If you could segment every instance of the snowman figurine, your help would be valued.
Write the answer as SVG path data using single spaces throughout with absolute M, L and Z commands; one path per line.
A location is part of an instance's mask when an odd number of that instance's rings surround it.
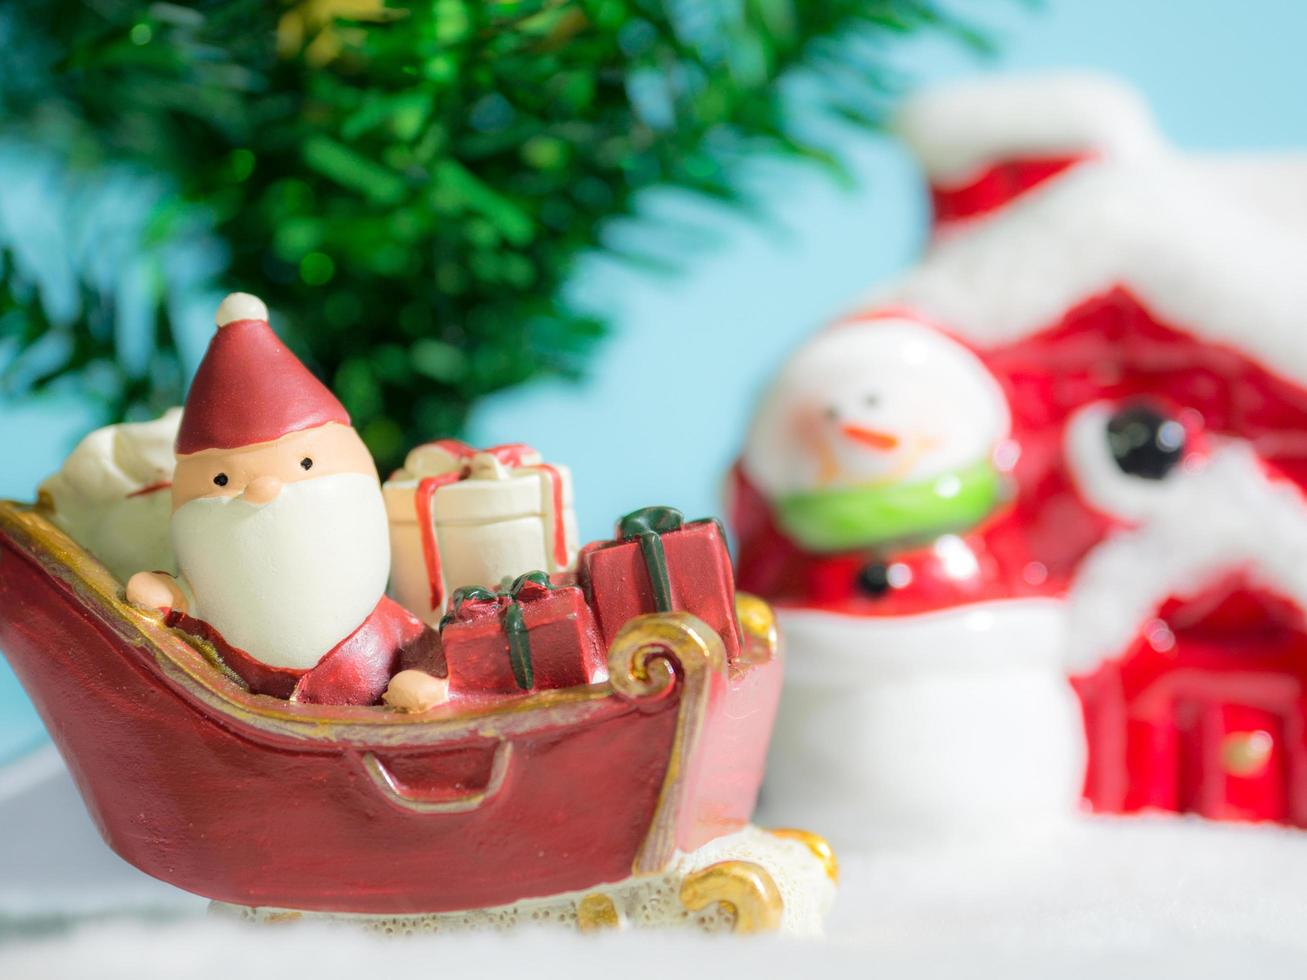
M 1000 388 L 974 355 L 943 335 L 906 320 L 841 325 L 815 339 L 788 364 L 754 421 L 742 459 L 746 474 L 771 502 L 780 529 L 806 550 L 816 553 L 837 553 L 938 537 L 942 532 L 968 529 L 992 510 L 1000 497 L 1000 478 L 992 456 L 1009 429 L 1008 409 Z
M 901 316 L 875 315 L 839 324 L 816 336 L 791 357 L 762 399 L 731 481 L 729 509 L 738 538 L 738 585 L 775 603 L 788 650 L 787 679 L 768 769 L 767 818 L 784 821 L 800 814 L 851 842 L 1028 827 L 1073 813 L 1083 777 L 1083 737 L 1078 705 L 1062 671 L 1063 601 L 1041 589 L 1045 581 L 1008 514 L 1009 472 L 1019 457 L 1002 388 L 972 352 L 937 330 Z

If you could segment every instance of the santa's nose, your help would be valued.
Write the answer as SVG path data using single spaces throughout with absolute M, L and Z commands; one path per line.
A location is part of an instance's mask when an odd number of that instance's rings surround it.
M 282 481 L 272 476 L 258 476 L 249 482 L 243 491 L 242 499 L 252 504 L 261 506 L 274 500 L 282 490 Z

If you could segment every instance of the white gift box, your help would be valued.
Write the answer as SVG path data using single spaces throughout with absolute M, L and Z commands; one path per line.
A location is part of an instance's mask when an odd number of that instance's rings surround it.
M 384 485 L 392 549 L 391 593 L 397 601 L 432 625 L 438 624 L 453 591 L 466 585 L 494 589 L 504 580 L 535 569 L 553 573 L 570 569 L 575 562 L 578 532 L 572 504 L 572 481 L 568 468 L 544 463 L 535 449 L 517 443 L 480 451 L 455 440 L 442 440 L 415 447 L 403 465 Z

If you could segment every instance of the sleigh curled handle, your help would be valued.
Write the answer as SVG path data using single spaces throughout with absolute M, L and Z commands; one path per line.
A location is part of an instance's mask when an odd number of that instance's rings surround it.
M 670 693 L 679 683 L 694 707 L 706 698 L 712 676 L 726 677 L 726 658 L 721 638 L 699 618 L 684 612 L 646 614 L 635 617 L 625 624 L 614 639 L 608 655 L 610 684 L 621 697 L 634 701 L 659 699 Z
M 492 800 L 502 788 L 512 757 L 512 743 L 501 740 L 495 749 L 488 779 L 484 787 L 456 797 L 433 798 L 421 788 L 408 785 L 398 779 L 374 753 L 366 752 L 360 756 L 363 768 L 375 786 L 390 803 L 402 809 L 421 814 L 447 814 L 473 811 Z
M 614 639 L 608 655 L 610 683 L 619 696 L 631 702 L 656 703 L 680 688 L 676 725 L 657 807 L 633 864 L 636 874 L 659 873 L 668 867 L 677 850 L 677 828 L 687 790 L 685 780 L 697 752 L 713 687 L 726 682 L 727 664 L 724 646 L 719 635 L 698 618 L 686 612 L 644 614 L 626 622 Z

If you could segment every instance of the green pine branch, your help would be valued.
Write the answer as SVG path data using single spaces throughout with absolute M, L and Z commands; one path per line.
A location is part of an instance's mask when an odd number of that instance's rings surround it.
M 762 153 L 804 160 L 838 170 L 839 158 L 805 140 L 779 83 L 797 69 L 841 71 L 824 109 L 874 125 L 892 79 L 885 66 L 843 53 L 851 37 L 885 38 L 932 30 L 971 40 L 972 31 L 932 0 L 745 0 L 737 4 L 664 0 L 429 0 L 315 25 L 266 0 L 210 0 L 185 6 L 117 0 L 50 0 L 11 11 L 0 27 L 23 44 L 6 43 L 0 58 L 0 105 L 8 131 L 41 146 L 56 146 L 73 174 L 130 164 L 166 180 L 168 206 L 206 216 L 227 260 L 214 286 L 259 292 L 291 345 L 336 388 L 377 457 L 389 465 L 417 440 L 459 432 L 476 399 L 544 375 L 577 375 L 604 331 L 601 321 L 566 304 L 562 290 L 581 256 L 602 246 L 601 231 L 612 218 L 631 215 L 641 190 L 673 185 L 740 207 L 737 163 Z M 0 340 L 21 364 L 51 330 L 70 338 L 65 351 L 17 386 L 28 391 L 97 369 L 115 416 L 175 395 L 187 338 L 208 324 L 172 323 L 178 306 L 166 276 L 154 276 L 149 368 L 118 365 L 113 296 L 83 276 L 80 313 L 62 322 L 50 317 L 20 268 L 0 265 Z M 0 223 L 0 257 L 16 231 Z

